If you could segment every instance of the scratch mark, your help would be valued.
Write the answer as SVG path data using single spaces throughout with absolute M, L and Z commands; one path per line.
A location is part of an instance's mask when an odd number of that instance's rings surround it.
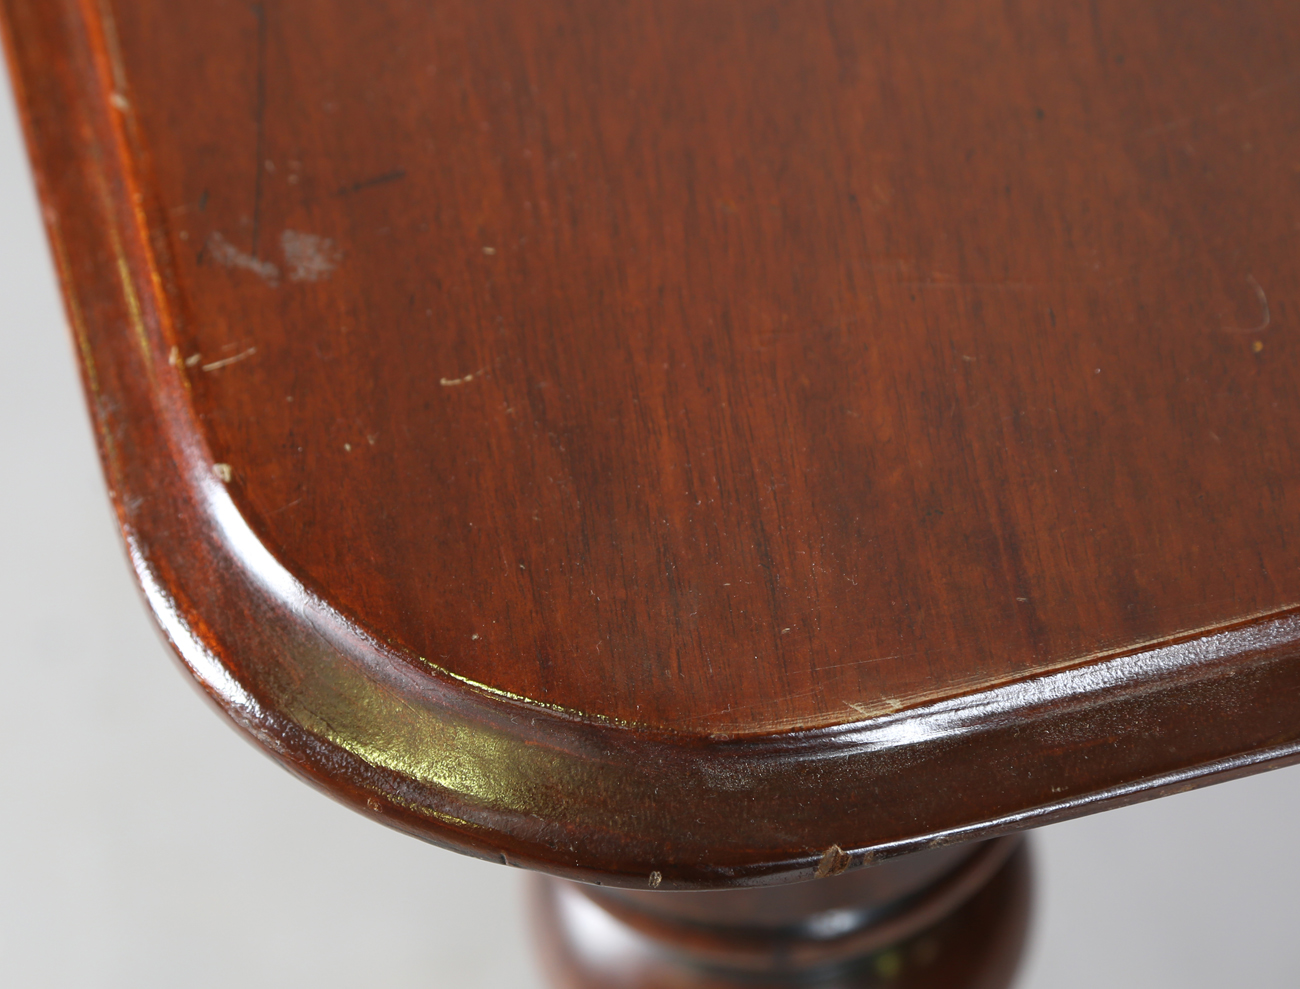
M 440 378 L 440 384 L 445 387 L 450 387 L 462 385 L 470 382 L 485 373 L 486 367 L 459 378 L 448 378 L 444 377 Z
M 1160 123 L 1141 132 L 1139 136 L 1144 137 L 1167 133 L 1187 127 L 1205 118 L 1219 117 L 1234 110 L 1244 102 L 1254 102 L 1290 86 L 1295 82 L 1298 73 L 1290 72 L 1252 91 L 1244 96 L 1231 97 L 1218 104 L 1208 113 L 1188 115 Z
M 844 701 L 845 705 L 864 718 L 874 718 L 880 716 L 882 707 L 887 712 L 892 713 L 902 709 L 905 704 L 896 698 L 881 698 L 878 708 L 862 703 L 850 701 Z
M 256 126 L 255 153 L 255 179 L 254 200 L 252 213 L 251 256 L 254 260 L 258 257 L 265 154 L 266 60 L 266 23 L 263 3 L 252 3 L 251 8 L 257 22 L 255 116 Z
M 231 365 L 239 362 L 255 354 L 256 352 L 256 347 L 251 347 L 243 352 L 234 356 L 209 363 L 201 364 L 201 370 L 205 372 L 211 372 Z
M 899 282 L 900 287 L 933 290 L 985 290 L 1015 292 L 1026 291 L 1033 291 L 1044 286 L 1040 284 L 1031 282 L 999 281 L 989 282 L 933 280 Z
M 850 667 L 857 667 L 904 658 L 913 654 L 907 653 L 900 653 L 866 659 L 857 659 L 845 662 L 814 667 L 813 672 L 818 674 L 832 670 Z
M 331 240 L 322 236 L 286 229 L 281 236 L 281 245 L 289 271 L 289 280 L 294 281 L 317 281 L 326 277 L 337 268 L 342 256 Z
M 277 265 L 269 261 L 260 260 L 252 254 L 240 250 L 232 244 L 218 231 L 214 231 L 209 237 L 205 245 L 205 253 L 223 266 L 251 271 L 272 286 L 279 284 L 280 271 Z
M 1256 296 L 1262 311 L 1262 320 L 1257 326 L 1245 328 L 1225 326 L 1221 328 L 1226 332 L 1237 334 L 1256 334 L 1264 332 L 1271 325 L 1271 313 L 1266 294 L 1261 286 L 1252 274 L 1247 274 L 1246 279 Z
M 336 192 L 336 196 L 346 196 L 367 189 L 403 179 L 407 172 L 403 169 L 396 169 L 391 171 L 341 187 Z

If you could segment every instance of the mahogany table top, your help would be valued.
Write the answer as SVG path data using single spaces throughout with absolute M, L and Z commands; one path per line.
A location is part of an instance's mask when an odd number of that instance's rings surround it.
M 866 2 L 403 0 L 2 0 L 13 64 L 111 488 L 145 592 L 184 662 L 235 720 L 293 769 L 368 813 L 435 841 L 560 873 L 631 884 L 724 885 L 813 875 L 928 844 L 981 835 L 1291 758 L 1299 735 L 1300 355 L 1300 7 L 1288 2 Z

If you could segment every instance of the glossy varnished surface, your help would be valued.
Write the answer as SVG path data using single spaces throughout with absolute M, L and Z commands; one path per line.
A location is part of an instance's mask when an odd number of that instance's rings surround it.
M 1293 757 L 1297 595 L 1294 306 L 1300 153 L 1300 15 L 1287 3 L 1160 5 L 745 3 L 187 3 L 6 0 L 15 65 L 108 475 L 138 573 L 170 639 L 220 705 L 286 763 L 342 798 L 407 830 L 484 855 L 627 884 L 722 885 L 812 874 L 834 847 L 848 864 Z
M 1300 21 L 1291 4 L 1059 5 L 813 3 L 227 2 L 115 2 L 125 90 L 148 162 L 179 313 L 174 343 L 212 457 L 231 466 L 233 499 L 280 562 L 378 638 L 475 682 L 584 713 L 675 729 L 752 733 L 843 722 L 1300 602 L 1297 556 L 1297 356 L 1288 336 L 1297 294 Z
M 761 989 L 817 986 L 823 989 L 924 989 L 1005 989 L 1013 982 L 1029 924 L 1032 883 L 1028 855 L 1017 837 L 966 848 L 956 867 L 934 882 L 935 851 L 821 882 L 771 889 L 671 894 L 608 890 L 546 878 L 534 883 L 533 918 L 545 970 L 557 989 L 718 989 L 743 985 Z

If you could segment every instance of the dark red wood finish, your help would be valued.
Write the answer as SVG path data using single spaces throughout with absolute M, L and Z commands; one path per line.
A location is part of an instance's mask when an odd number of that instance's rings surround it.
M 1295 324 L 1300 213 L 1300 8 L 1289 2 L 942 3 L 427 0 L 1 0 L 7 40 L 108 478 L 137 574 L 167 636 L 215 703 L 289 768 L 365 813 L 440 844 L 565 876 L 662 889 L 739 886 L 811 877 L 832 847 L 851 865 L 1022 827 L 1296 759 L 1300 740 L 1299 393 Z
M 568 989 L 706 989 L 729 986 L 849 989 L 890 986 L 906 989 L 1006 989 L 1011 983 L 1029 926 L 1031 887 L 1027 855 L 1019 838 L 1005 838 L 974 846 L 925 852 L 815 882 L 773 888 L 675 893 L 610 889 L 547 878 L 534 881 L 533 911 L 544 967 L 554 985 Z

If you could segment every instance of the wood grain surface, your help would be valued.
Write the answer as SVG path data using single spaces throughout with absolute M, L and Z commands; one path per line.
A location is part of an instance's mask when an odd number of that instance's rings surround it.
M 659 728 L 751 734 L 840 723 L 1300 603 L 1296 555 L 1300 396 L 1287 328 L 1297 305 L 1300 21 L 1289 4 L 1111 5 L 642 2 L 180 2 L 136 0 L 114 6 L 123 89 L 151 167 L 147 194 L 160 210 L 184 381 L 212 457 L 231 466 L 230 493 L 262 543 L 297 577 L 383 641 L 473 682 L 589 715 Z
M 359 808 L 424 837 L 504 860 L 622 884 L 727 885 L 811 876 L 832 846 L 852 865 L 940 842 L 985 835 L 1296 756 L 1300 395 L 1293 330 L 1300 282 L 1300 8 L 1285 2 L 1095 3 L 601 2 L 264 0 L 3 0 L 8 42 L 110 485 L 144 591 L 181 656 L 223 709 L 287 765 Z

